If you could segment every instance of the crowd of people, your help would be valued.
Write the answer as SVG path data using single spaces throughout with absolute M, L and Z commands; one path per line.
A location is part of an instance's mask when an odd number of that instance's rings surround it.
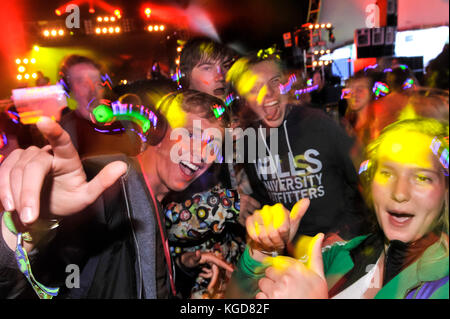
M 441 56 L 448 55 L 448 47 L 428 66 L 422 84 L 405 64 L 394 64 L 383 70 L 373 66 L 355 73 L 346 83 L 343 96 L 345 108 L 338 120 L 316 105 L 307 90 L 292 89 L 316 85 L 319 92 L 324 86 L 323 79 L 314 74 L 312 85 L 299 73 L 290 73 L 275 47 L 243 55 L 209 38 L 199 37 L 188 40 L 181 53 L 176 82 L 158 76 L 142 85 L 122 86 L 114 102 L 102 84 L 103 66 L 88 57 L 72 55 L 63 60 L 60 70 L 60 82 L 74 101 L 75 108 L 64 108 L 59 122 L 43 117 L 30 129 L 2 113 L 0 184 L 1 219 L 0 244 L 0 298 L 176 298 L 180 299 L 263 298 L 405 299 L 418 298 L 449 298 L 448 266 L 448 132 L 449 88 Z M 68 266 L 79 268 L 79 278 L 68 284 Z

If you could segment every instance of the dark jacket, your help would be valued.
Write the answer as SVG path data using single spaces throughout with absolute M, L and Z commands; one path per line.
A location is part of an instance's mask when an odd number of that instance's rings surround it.
M 92 177 L 109 162 L 116 160 L 128 162 L 129 170 L 114 185 L 107 189 L 97 201 L 86 210 L 63 220 L 54 239 L 45 247 L 39 247 L 31 255 L 33 273 L 37 280 L 50 287 L 60 287 L 58 298 L 99 298 L 103 299 L 118 298 L 167 298 L 169 294 L 168 275 L 161 238 L 158 232 L 155 210 L 138 165 L 134 160 L 123 156 L 115 157 L 100 157 L 83 162 L 87 176 Z M 11 260 L 0 261 L 0 298 L 31 298 L 36 297 L 31 287 Z M 67 277 L 66 268 L 70 264 L 79 266 L 80 272 L 80 287 L 69 289 L 66 284 Z M 0 255 L 8 255 L 1 248 L 4 243 L 0 243 Z M 143 243 L 151 247 L 142 247 Z
M 293 205 L 299 200 L 306 197 L 310 198 L 311 204 L 300 225 L 298 233 L 313 236 L 320 232 L 326 233 L 337 232 L 344 238 L 351 238 L 367 231 L 363 223 L 366 217 L 363 213 L 365 204 L 358 190 L 358 177 L 350 157 L 349 153 L 353 143 L 350 137 L 329 117 L 322 111 L 303 106 L 294 106 L 287 115 L 284 122 L 277 130 L 277 140 L 278 150 L 270 150 L 270 140 L 274 135 L 269 134 L 264 144 L 258 141 L 258 148 L 267 148 L 263 151 L 264 157 L 258 149 L 256 162 L 245 164 L 245 170 L 250 180 L 253 191 L 252 196 L 263 204 L 272 205 L 276 203 L 281 203 L 288 209 L 292 209 Z M 265 136 L 262 129 L 257 129 L 258 138 Z

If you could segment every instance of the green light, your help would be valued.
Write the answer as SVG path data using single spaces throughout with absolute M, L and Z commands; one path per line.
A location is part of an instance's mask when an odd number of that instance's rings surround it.
M 106 123 L 111 121 L 114 117 L 114 115 L 112 109 L 106 105 L 100 104 L 102 105 L 97 106 L 92 112 L 97 122 L 102 123 Z

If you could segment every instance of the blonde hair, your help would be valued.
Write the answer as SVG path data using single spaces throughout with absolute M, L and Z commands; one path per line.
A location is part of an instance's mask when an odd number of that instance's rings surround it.
M 377 154 L 380 146 L 387 137 L 396 132 L 417 132 L 434 138 L 439 141 L 448 152 L 449 147 L 448 142 L 449 128 L 449 124 L 432 118 L 416 118 L 398 121 L 384 128 L 379 137 L 374 140 L 367 146 L 366 153 L 369 162 L 365 171 L 360 174 L 364 189 L 364 195 L 369 206 L 373 206 L 371 190 L 371 186 L 378 164 Z M 431 226 L 431 230 L 439 230 L 441 233 L 440 243 L 445 247 L 447 257 L 449 253 L 448 232 L 449 234 L 449 212 L 448 185 L 449 181 L 448 176 L 448 167 L 443 169 L 442 174 L 446 175 L 445 180 L 446 191 L 443 208 L 441 213 Z

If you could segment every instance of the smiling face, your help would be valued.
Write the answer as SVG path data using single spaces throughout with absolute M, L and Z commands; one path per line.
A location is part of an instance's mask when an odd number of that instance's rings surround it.
M 371 185 L 373 202 L 378 222 L 388 240 L 399 240 L 405 242 L 411 242 L 419 239 L 425 235 L 442 212 L 446 193 L 446 182 L 439 163 L 431 151 L 430 146 L 432 142 L 432 138 L 421 133 L 400 131 L 388 135 L 380 144 L 377 155 L 377 168 Z
M 194 112 L 179 112 L 178 116 L 183 117 L 183 121 L 179 123 L 178 131 L 183 134 L 172 134 L 178 128 L 169 128 L 162 142 L 156 147 L 157 164 L 157 174 L 164 185 L 169 189 L 175 191 L 181 191 L 185 189 L 209 168 L 214 160 L 213 158 L 201 158 L 202 155 L 207 154 L 205 150 L 207 147 L 205 136 L 205 132 L 215 130 L 222 135 L 224 131 L 217 121 L 210 121 L 200 116 Z M 200 126 L 200 130 L 196 129 Z
M 250 66 L 249 71 L 251 74 L 252 86 L 248 93 L 245 96 L 247 104 L 263 123 L 267 128 L 278 127 L 282 124 L 285 116 L 287 100 L 287 96 L 280 93 L 280 86 L 282 79 L 282 73 L 280 68 L 274 60 L 265 60 Z

